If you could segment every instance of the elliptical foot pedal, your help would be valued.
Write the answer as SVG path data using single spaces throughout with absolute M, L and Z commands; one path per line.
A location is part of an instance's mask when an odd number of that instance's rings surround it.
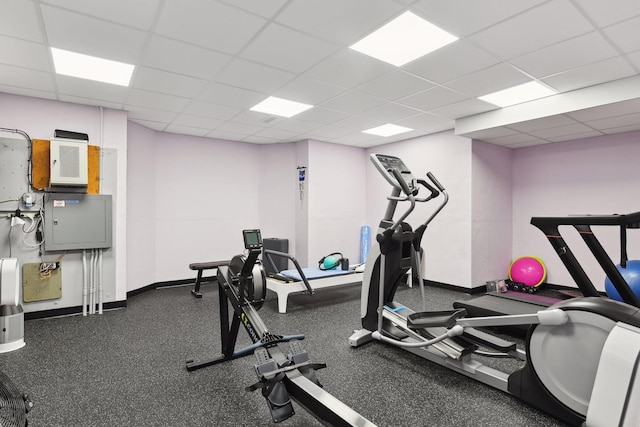
M 407 326 L 412 330 L 434 327 L 442 327 L 451 328 L 456 324 L 456 320 L 466 316 L 466 309 L 457 309 L 455 310 L 437 311 L 423 312 L 419 312 L 412 314 L 407 317 Z
M 255 370 L 260 380 L 261 381 L 251 386 L 247 387 L 247 391 L 254 391 L 261 387 L 262 393 L 266 400 L 274 423 L 277 423 L 286 420 L 295 414 L 292 403 L 285 385 L 281 382 L 285 374 L 281 372 L 274 375 L 269 375 L 270 372 L 277 371 L 279 367 L 273 358 L 271 358 L 266 348 L 262 347 L 255 350 L 254 354 L 257 360 L 257 364 L 255 366 Z

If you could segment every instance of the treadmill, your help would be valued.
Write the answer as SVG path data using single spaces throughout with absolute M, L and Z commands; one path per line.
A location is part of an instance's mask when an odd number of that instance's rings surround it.
M 625 303 L 640 308 L 640 299 L 633 293 L 609 256 L 591 230 L 591 226 L 618 226 L 620 230 L 620 251 L 621 257 L 620 264 L 624 268 L 628 260 L 627 253 L 627 229 L 640 228 L 640 211 L 628 214 L 572 216 L 562 217 L 532 217 L 531 223 L 543 232 L 557 253 L 582 293 L 586 297 L 591 296 L 600 297 L 601 295 L 596 289 L 577 260 L 559 231 L 559 226 L 573 226 L 578 232 L 618 292 Z M 490 292 L 480 297 L 465 301 L 457 301 L 453 303 L 454 308 L 464 308 L 470 317 L 523 314 L 532 314 L 561 300 L 536 294 L 528 294 L 509 291 L 505 293 Z M 529 326 L 520 326 L 519 331 L 526 331 Z

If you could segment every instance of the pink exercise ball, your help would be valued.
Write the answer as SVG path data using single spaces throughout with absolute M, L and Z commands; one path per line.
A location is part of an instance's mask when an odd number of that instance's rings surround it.
M 509 277 L 511 281 L 523 283 L 527 286 L 537 287 L 543 283 L 546 277 L 546 269 L 541 259 L 533 256 L 525 256 L 517 259 L 509 266 Z

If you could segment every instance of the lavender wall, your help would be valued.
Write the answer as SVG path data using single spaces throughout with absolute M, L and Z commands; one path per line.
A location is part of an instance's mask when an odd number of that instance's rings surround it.
M 513 150 L 513 257 L 524 255 L 536 255 L 542 258 L 548 268 L 548 283 L 576 286 L 546 239 L 538 229 L 529 224 L 531 216 L 563 216 L 573 214 L 608 214 L 638 211 L 640 206 L 638 195 L 640 183 L 640 131 L 558 143 Z M 576 255 L 598 289 L 603 290 L 604 275 L 574 230 L 567 229 L 565 234 L 570 247 L 575 249 Z M 619 235 L 615 229 L 593 228 L 597 236 L 602 238 L 614 261 L 619 262 Z M 640 259 L 640 233 L 630 229 L 628 246 L 629 258 Z
M 512 150 L 507 148 L 473 140 L 472 154 L 472 286 L 483 286 L 487 280 L 491 280 L 505 278 L 511 261 L 512 245 L 511 239 L 512 229 L 512 178 L 511 160 Z
M 368 149 L 366 153 L 382 153 L 401 157 L 417 178 L 424 178 L 429 170 L 433 173 L 450 194 L 450 202 L 428 228 L 423 238 L 422 245 L 425 252 L 425 279 L 466 287 L 473 286 L 472 271 L 472 140 L 456 136 L 450 131 Z M 385 211 L 387 202 L 386 198 L 390 193 L 391 187 L 370 163 L 366 168 L 367 208 L 367 221 L 375 234 L 378 224 Z M 420 204 L 410 216 L 408 222 L 415 228 L 427 218 L 441 199 L 439 198 L 428 203 Z M 400 213 L 400 206 L 396 212 Z
M 325 255 L 335 252 L 340 252 L 353 263 L 359 262 L 360 246 L 360 227 L 365 224 L 365 168 L 367 164 L 365 149 L 316 141 L 309 141 L 308 160 L 308 217 L 308 258 L 304 264 L 314 266 Z

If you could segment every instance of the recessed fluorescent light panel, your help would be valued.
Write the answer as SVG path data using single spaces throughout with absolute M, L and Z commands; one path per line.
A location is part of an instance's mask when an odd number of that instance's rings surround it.
M 251 108 L 249 109 L 252 111 L 256 111 L 288 118 L 293 116 L 313 107 L 312 105 L 297 102 L 275 97 L 268 97 L 268 98 Z
M 501 107 L 505 107 L 533 100 L 556 94 L 556 92 L 541 84 L 535 81 L 533 81 L 519 85 L 496 92 L 483 96 L 477 98 Z
M 118 85 L 123 86 L 128 86 L 134 69 L 134 65 L 119 62 L 88 55 L 81 54 L 51 47 L 51 50 L 56 73 L 59 74 Z
M 395 19 L 351 46 L 350 48 L 383 61 L 399 67 L 459 39 L 425 20 L 410 12 L 406 12 Z
M 385 137 L 392 136 L 414 130 L 414 129 L 409 128 L 392 124 L 386 124 L 381 126 L 375 127 L 361 132 L 364 133 Z

